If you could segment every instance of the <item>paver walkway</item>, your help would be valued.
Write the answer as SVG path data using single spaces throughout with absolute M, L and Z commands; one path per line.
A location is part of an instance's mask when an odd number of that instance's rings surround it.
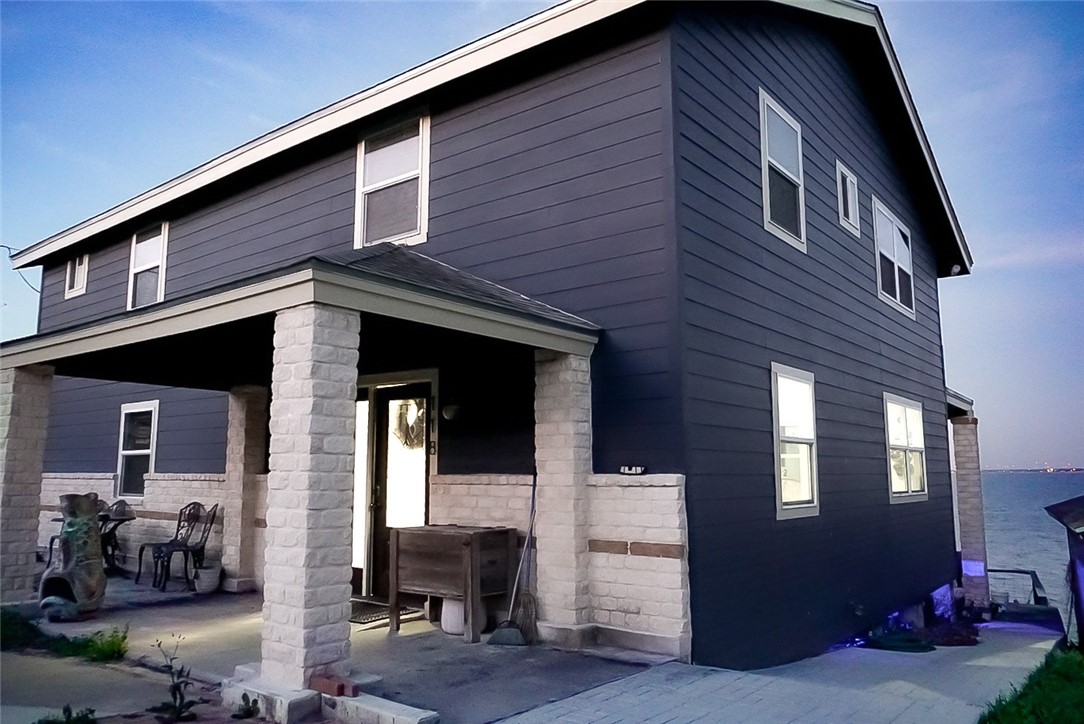
M 928 654 L 910 654 L 850 648 L 780 667 L 750 673 L 671 663 L 662 665 L 505 720 L 515 724 L 530 724 L 559 721 L 583 724 L 690 722 L 823 723 L 972 724 L 995 696 L 1022 681 L 1051 648 L 1057 637 L 1049 631 L 1030 626 L 990 624 L 983 627 L 983 643 L 975 647 L 942 648 Z

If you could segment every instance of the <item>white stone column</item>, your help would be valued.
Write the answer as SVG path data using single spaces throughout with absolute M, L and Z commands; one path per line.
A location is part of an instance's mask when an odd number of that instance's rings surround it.
M 588 357 L 538 350 L 535 359 L 535 432 L 537 487 L 535 534 L 537 543 L 537 589 L 540 621 L 549 626 L 539 625 L 544 638 L 558 639 L 569 636 L 569 628 L 589 623 L 588 558 L 588 512 L 587 483 L 592 470 L 591 395 L 590 362 Z M 555 637 L 550 626 L 563 628 L 565 632 Z M 573 634 L 572 639 L 564 638 L 565 643 L 576 645 Z
M 344 676 L 349 673 L 349 616 L 354 437 L 360 314 L 321 304 L 307 304 L 277 312 L 275 323 L 268 488 L 261 674 L 264 679 L 292 689 L 306 688 L 312 675 Z
M 988 605 L 990 600 L 989 584 L 986 571 L 987 561 L 983 501 L 981 484 L 978 439 L 978 419 L 972 416 L 951 418 L 956 469 L 956 486 L 959 520 L 964 599 L 980 606 Z
M 223 511 L 223 566 L 226 576 L 223 589 L 234 593 L 257 589 L 254 567 L 254 549 L 256 506 L 256 476 L 263 473 L 266 460 L 269 423 L 267 409 L 268 389 L 258 386 L 240 386 L 229 390 L 227 444 L 225 475 L 225 501 Z
M 19 603 L 36 599 L 33 583 L 37 543 L 43 463 L 53 371 L 51 367 L 36 366 L 0 370 L 0 604 Z

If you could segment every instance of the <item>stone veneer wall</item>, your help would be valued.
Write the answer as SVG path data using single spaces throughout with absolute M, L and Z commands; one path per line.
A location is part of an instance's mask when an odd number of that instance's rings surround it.
M 255 507 L 255 526 L 251 529 L 254 537 L 254 573 L 258 587 L 262 590 L 264 579 L 264 566 L 265 558 L 267 495 L 267 474 L 255 475 L 256 502 Z
M 506 475 L 480 474 L 476 475 L 434 475 L 430 477 L 430 523 L 436 525 L 452 524 L 475 526 L 513 526 L 525 535 L 529 524 L 532 475 Z
M 139 547 L 144 543 L 169 540 L 175 534 L 177 514 L 181 507 L 193 501 L 198 501 L 209 507 L 217 503 L 220 507 L 216 522 L 208 539 L 207 550 L 209 558 L 220 559 L 222 547 L 221 510 L 230 503 L 224 496 L 224 476 L 211 474 L 148 474 L 145 479 L 145 495 L 141 498 L 127 498 L 135 511 L 137 519 L 121 527 L 118 534 L 121 557 L 119 562 L 127 569 L 135 570 Z M 59 524 L 51 520 L 57 516 L 58 498 L 60 494 L 96 492 L 103 499 L 109 502 L 116 501 L 114 475 L 97 473 L 70 474 L 45 473 L 42 478 L 41 506 L 38 545 L 44 547 L 48 545 L 49 538 L 59 531 Z M 149 575 L 153 565 L 148 552 L 144 557 L 144 575 Z M 173 565 L 174 575 L 182 574 L 180 557 L 175 557 Z
M 691 623 L 687 551 L 687 535 L 684 493 L 684 476 L 675 473 L 639 476 L 592 475 L 588 482 L 588 499 L 590 504 L 588 579 L 592 622 L 610 628 L 654 634 L 679 642 L 681 656 L 688 656 L 691 639 Z

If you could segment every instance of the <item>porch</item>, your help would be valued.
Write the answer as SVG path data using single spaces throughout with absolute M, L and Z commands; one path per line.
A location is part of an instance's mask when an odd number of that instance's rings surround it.
M 3 492 L 0 594 L 5 603 L 33 599 L 33 552 L 48 494 L 86 491 L 90 482 L 115 493 L 116 479 L 41 479 L 50 387 L 53 374 L 229 392 L 225 473 L 220 476 L 143 475 L 138 515 L 167 531 L 170 512 L 189 500 L 220 504 L 221 529 L 212 536 L 211 548 L 220 550 L 228 592 L 262 590 L 259 654 L 247 647 L 262 685 L 289 692 L 304 689 L 313 675 L 346 677 L 355 667 L 349 616 L 351 594 L 380 594 L 382 524 L 390 525 L 391 490 L 399 485 L 389 471 L 387 443 L 397 437 L 413 457 L 414 513 L 425 523 L 516 527 L 525 536 L 532 498 L 537 508 L 533 586 L 543 639 L 570 648 L 609 643 L 687 659 L 690 645 L 687 559 L 682 475 L 665 474 L 636 476 L 595 475 L 592 466 L 590 355 L 600 331 L 589 323 L 406 250 L 393 248 L 316 259 L 137 313 L 4 345 L 0 431 Z M 358 668 L 371 673 L 375 665 L 367 659 Z

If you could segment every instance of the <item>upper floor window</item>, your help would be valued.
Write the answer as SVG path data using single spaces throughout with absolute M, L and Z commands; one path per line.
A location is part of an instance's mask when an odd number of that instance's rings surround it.
M 145 476 L 154 471 L 157 438 L 158 412 L 159 404 L 157 399 L 149 401 L 126 404 L 121 406 L 121 415 L 120 438 L 118 456 L 118 496 L 143 496 L 145 488 Z
M 65 289 L 64 298 L 66 299 L 80 295 L 85 292 L 87 280 L 89 260 L 89 254 L 84 254 L 71 259 L 67 262 L 65 282 Z
M 425 241 L 428 219 L 429 118 L 422 118 L 364 138 L 358 146 L 357 161 L 354 246 L 358 248 L 382 242 L 417 243 Z
M 817 479 L 816 428 L 814 377 L 812 373 L 773 363 L 772 368 L 773 424 L 776 459 L 775 471 L 776 485 L 777 519 L 795 518 L 817 515 L 819 511 Z
M 133 235 L 130 259 L 128 302 L 128 310 L 162 301 L 164 297 L 166 252 L 168 231 L 168 222 L 162 222 L 146 228 Z
M 801 128 L 797 121 L 760 88 L 760 118 L 762 169 L 762 186 L 765 229 L 805 252 L 804 181 L 802 155 Z
M 885 419 L 891 498 L 895 502 L 927 499 L 924 447 L 922 404 L 888 393 L 884 393 Z
M 874 231 L 877 249 L 877 267 L 879 294 L 881 298 L 913 318 L 915 316 L 913 291 L 911 234 L 907 227 L 875 197 L 873 198 Z
M 836 165 L 837 175 L 837 189 L 840 224 L 855 235 L 860 237 L 860 223 L 858 203 L 858 187 L 857 176 L 847 168 L 837 159 Z

